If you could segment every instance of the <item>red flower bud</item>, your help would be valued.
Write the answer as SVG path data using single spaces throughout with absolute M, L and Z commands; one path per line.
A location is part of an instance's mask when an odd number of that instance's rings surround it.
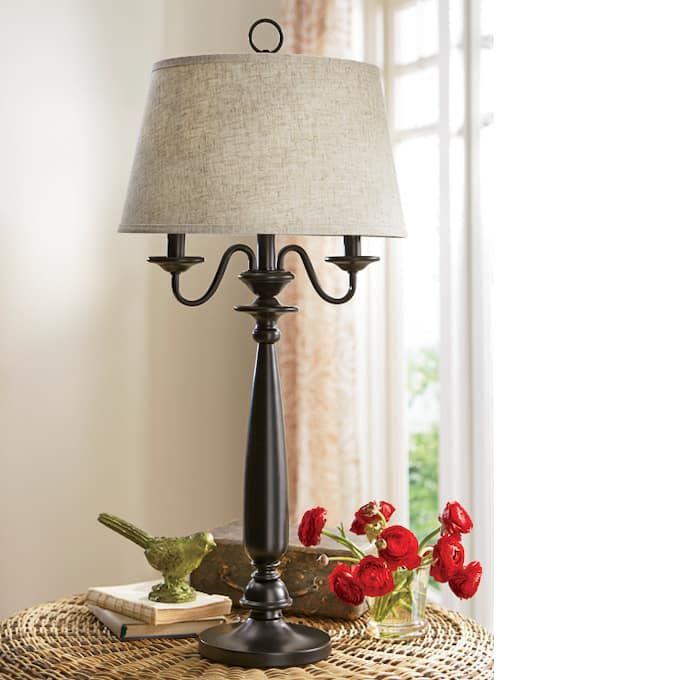
M 351 532 L 360 535 L 366 534 L 365 527 L 368 524 L 374 524 L 381 521 L 378 511 L 382 514 L 387 523 L 395 511 L 394 505 L 386 501 L 377 502 L 371 501 L 360 508 L 356 513 L 350 529 Z
M 390 593 L 394 588 L 394 581 L 391 573 L 383 559 L 370 555 L 363 558 L 354 569 L 354 576 L 361 586 L 366 596 L 379 597 Z
M 303 545 L 308 547 L 318 545 L 320 541 L 322 531 L 326 523 L 326 518 L 327 512 L 325 508 L 321 507 L 316 507 L 306 511 L 301 520 L 298 529 L 298 538 Z
M 365 535 L 365 527 L 366 523 L 362 520 L 358 519 L 355 516 L 350 527 L 350 532 L 351 532 L 357 535 Z
M 457 572 L 461 569 L 464 561 L 464 550 L 462 544 L 458 541 L 456 536 L 450 535 L 443 535 L 435 545 L 432 552 L 433 563 L 430 570 L 430 574 L 437 582 L 444 583 L 452 579 Z
M 330 591 L 336 595 L 339 599 L 348 604 L 356 606 L 362 603 L 364 599 L 364 593 L 361 586 L 348 565 L 340 562 L 333 570 L 328 578 L 328 583 Z
M 363 506 L 360 510 L 362 514 L 368 517 L 372 517 L 377 515 L 380 510 L 379 504 L 375 501 L 371 501 Z
M 420 564 L 422 560 L 418 552 L 418 539 L 412 532 L 403 526 L 396 525 L 387 528 L 382 531 L 379 536 L 385 543 L 385 547 L 379 550 L 379 554 L 385 561 L 389 569 L 394 570 L 401 566 L 411 569 L 417 568 Z
M 446 534 L 460 537 L 460 534 L 467 534 L 473 527 L 473 523 L 469 515 L 460 503 L 456 502 L 447 502 L 445 507 L 440 516 L 439 520 L 442 526 L 442 534 Z
M 449 581 L 449 585 L 453 593 L 461 599 L 469 599 L 475 595 L 479 587 L 482 575 L 482 565 L 477 561 L 473 561 L 457 572 Z

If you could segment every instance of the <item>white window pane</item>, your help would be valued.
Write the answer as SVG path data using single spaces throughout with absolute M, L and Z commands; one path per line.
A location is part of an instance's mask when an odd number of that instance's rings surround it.
M 465 86 L 464 57 L 462 49 L 454 46 L 452 49 L 449 69 L 449 107 L 450 117 L 449 117 L 452 134 L 458 134 L 462 129 L 465 118 Z
M 436 122 L 438 118 L 438 69 L 434 67 L 420 69 L 401 75 L 395 79 L 394 90 L 394 110 L 395 129 L 400 130 L 424 126 Z
M 409 350 L 437 345 L 439 338 L 439 280 L 438 261 L 439 239 L 439 154 L 438 139 L 434 134 L 403 141 L 395 147 L 395 158 L 402 202 L 409 237 L 404 256 L 404 270 L 418 274 L 410 276 L 404 291 L 405 343 Z
M 438 47 L 438 9 L 436 0 L 415 0 L 410 3 L 394 8 L 394 37 L 395 51 L 394 58 L 396 65 L 414 62 L 421 58 L 436 54 Z
M 448 10 L 449 14 L 450 43 L 453 48 L 460 47 L 462 46 L 464 38 L 464 19 L 465 15 L 464 6 L 462 0 L 449 0 Z
M 420 2 L 419 6 L 421 10 L 421 21 L 420 28 L 421 32 L 420 57 L 425 57 L 433 55 L 437 53 L 439 45 L 438 26 L 439 28 L 438 17 L 438 3 L 434 0 L 430 0 L 426 2 Z
M 417 61 L 419 52 L 418 41 L 418 36 L 416 28 L 418 13 L 418 2 L 413 3 L 396 9 L 394 13 L 394 48 L 395 52 L 394 56 L 396 64 L 401 64 Z
M 449 173 L 450 179 L 449 202 L 451 239 L 456 240 L 462 234 L 464 227 L 465 213 L 465 191 L 466 187 L 465 170 L 465 150 L 464 137 L 460 135 L 455 135 L 451 138 L 449 150 Z
M 450 75 L 449 86 L 450 127 L 454 135 L 462 131 L 465 113 L 465 80 L 463 43 L 464 37 L 464 12 L 463 3 L 459 0 L 452 0 L 449 4 L 449 16 L 450 42 L 451 46 L 449 68 Z
M 493 32 L 492 21 L 498 8 L 494 7 L 494 3 L 493 0 L 482 0 L 480 3 L 480 28 L 482 34 Z

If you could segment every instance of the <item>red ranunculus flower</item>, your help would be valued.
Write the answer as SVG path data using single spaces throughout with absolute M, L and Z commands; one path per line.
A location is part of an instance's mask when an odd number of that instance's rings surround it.
M 321 507 L 316 507 L 306 511 L 301 520 L 298 529 L 298 537 L 301 543 L 307 547 L 318 545 L 321 537 L 321 533 L 326 523 L 326 518 L 327 512 L 325 508 Z
M 365 525 L 377 523 L 380 519 L 379 515 L 374 512 L 377 507 L 388 523 L 395 510 L 394 506 L 385 500 L 379 503 L 375 502 L 371 502 L 364 505 L 356 512 L 351 526 L 350 531 L 358 535 L 365 535 Z
M 354 576 L 361 586 L 365 595 L 372 597 L 377 597 L 385 595 L 391 592 L 394 588 L 394 583 L 392 572 L 388 569 L 384 560 L 378 557 L 369 555 L 364 557 L 354 569 Z
M 412 532 L 403 526 L 396 525 L 387 528 L 382 531 L 379 536 L 385 544 L 384 548 L 379 549 L 379 554 L 385 561 L 390 570 L 395 570 L 401 566 L 411 569 L 417 568 L 420 564 L 422 560 L 418 552 L 418 539 Z
M 449 586 L 454 594 L 461 599 L 468 599 L 474 596 L 479 587 L 482 575 L 482 565 L 477 561 L 473 561 L 457 572 L 449 582 Z
M 473 523 L 469 515 L 460 503 L 456 502 L 447 502 L 445 507 L 440 516 L 439 520 L 442 526 L 442 534 L 447 534 L 455 536 L 468 533 L 473 527 Z
M 450 581 L 461 568 L 464 561 L 464 550 L 462 545 L 458 540 L 458 536 L 450 535 L 443 535 L 438 541 L 433 548 L 432 555 L 433 562 L 430 571 L 430 575 L 438 582 L 443 583 Z
M 357 606 L 362 603 L 364 599 L 364 592 L 359 582 L 355 577 L 353 572 L 347 564 L 339 563 L 333 570 L 328 578 L 328 582 L 329 588 L 339 599 L 348 604 Z

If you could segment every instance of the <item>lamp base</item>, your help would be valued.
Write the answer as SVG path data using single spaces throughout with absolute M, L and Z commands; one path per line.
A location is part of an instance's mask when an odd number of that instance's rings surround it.
M 264 620 L 249 618 L 245 622 L 237 624 L 224 624 L 210 628 L 199 634 L 199 652 L 204 658 L 233 666 L 264 668 L 280 668 L 305 665 L 325 659 L 330 654 L 331 644 L 329 635 L 318 629 L 298 624 L 289 624 L 282 619 Z

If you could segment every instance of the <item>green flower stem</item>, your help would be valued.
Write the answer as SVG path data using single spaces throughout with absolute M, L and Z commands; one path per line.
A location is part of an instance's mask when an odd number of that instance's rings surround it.
M 356 558 L 362 559 L 365 555 L 360 549 L 347 539 L 339 535 L 323 530 L 322 534 L 329 538 L 346 547 Z
M 326 557 L 329 562 L 346 562 L 357 563 L 361 560 L 357 557 L 339 556 Z
M 390 594 L 377 598 L 374 601 L 376 605 L 373 612 L 373 616 L 375 620 L 379 622 L 383 620 L 389 613 L 391 609 L 391 596 Z
M 424 538 L 420 543 L 418 548 L 419 554 L 423 550 L 430 541 L 432 539 L 440 533 L 442 527 L 437 527 Z
M 408 590 L 403 590 L 401 591 L 394 591 L 387 595 L 375 599 L 376 605 L 373 612 L 373 616 L 376 621 L 380 622 L 393 612 L 394 608 L 398 605 L 400 600 L 403 600 L 405 605 L 407 604 L 405 596 L 409 596 Z M 410 597 L 408 597 L 408 605 L 410 605 Z
M 410 583 L 406 583 L 397 588 L 389 593 L 392 595 L 397 594 L 408 591 L 410 587 Z
M 377 622 L 381 622 L 400 604 L 410 610 L 411 606 L 411 597 L 410 599 L 412 581 L 414 576 L 414 571 L 397 571 L 394 576 L 395 586 L 394 590 L 384 596 L 378 597 L 373 599 L 372 616 Z
M 382 620 L 379 618 L 380 614 L 381 600 L 383 599 L 379 597 L 373 600 L 371 608 L 371 614 L 373 618 L 377 621 Z

